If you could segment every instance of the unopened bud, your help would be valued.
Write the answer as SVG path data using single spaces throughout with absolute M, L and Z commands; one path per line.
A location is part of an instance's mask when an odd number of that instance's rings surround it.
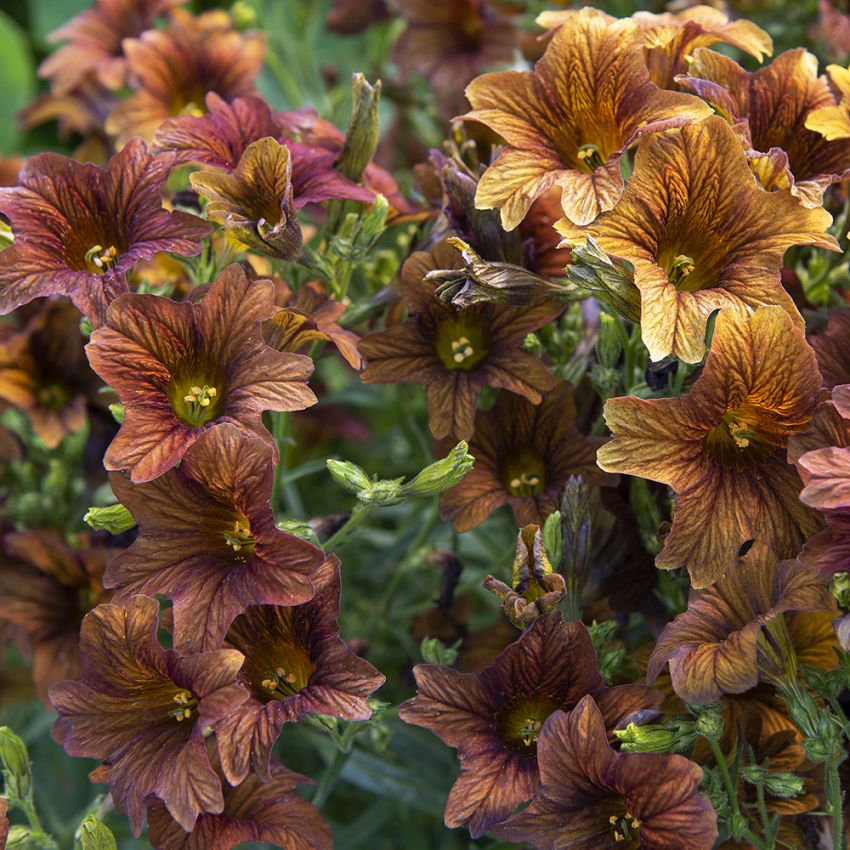
M 613 309 L 628 320 L 636 323 L 640 321 L 640 291 L 634 283 L 634 273 L 620 262 L 612 260 L 592 237 L 588 237 L 586 243 L 581 246 L 572 246 L 570 264 L 566 270 L 567 281 L 584 290 L 591 292 L 610 304 Z
M 334 481 L 347 491 L 356 495 L 362 491 L 369 488 L 373 483 L 362 468 L 350 462 L 328 459 L 326 465 Z
M 256 26 L 258 18 L 256 9 L 249 3 L 244 0 L 236 0 L 231 9 L 231 16 L 233 23 L 235 29 L 242 31 Z
M 4 847 L 8 850 L 31 850 L 34 846 L 32 834 L 30 828 L 20 825 L 15 825 L 10 827 Z
M 385 229 L 390 208 L 388 200 L 384 195 L 378 194 L 360 222 L 359 242 L 367 247 L 382 234 Z
M 834 574 L 829 585 L 831 593 L 840 607 L 846 609 L 850 608 L 850 573 L 843 571 Z
M 354 73 L 352 80 L 352 111 L 342 151 L 338 160 L 337 168 L 344 176 L 355 182 L 359 181 L 364 171 L 374 155 L 379 139 L 379 106 L 381 87 L 381 82 L 377 81 L 374 85 L 370 84 L 362 73 Z
M 123 404 L 119 403 L 113 403 L 108 405 L 108 408 L 116 423 L 123 424 L 125 416 L 125 408 Z
M 425 497 L 439 494 L 459 483 L 472 468 L 475 460 L 468 452 L 468 443 L 462 441 L 450 451 L 448 456 L 427 466 L 410 481 L 403 486 L 402 490 L 404 497 Z
M 320 543 L 316 533 L 309 523 L 300 520 L 292 519 L 287 519 L 278 522 L 277 526 L 280 530 L 306 541 L 319 547 Z
M 596 349 L 599 361 L 603 367 L 614 368 L 617 364 L 623 349 L 622 333 L 618 319 L 602 311 L 599 317 L 600 324 Z
M 592 366 L 589 378 L 594 389 L 602 400 L 604 401 L 622 394 L 622 383 L 620 373 L 615 368 L 604 366 L 598 363 Z
M 696 715 L 695 726 L 697 733 L 711 741 L 718 741 L 722 736 L 724 728 L 724 720 L 722 714 L 722 706 L 718 703 L 704 706 L 689 706 L 692 713 Z
M 770 795 L 785 799 L 802 795 L 805 791 L 805 786 L 804 782 L 801 778 L 790 772 L 782 771 L 769 772 L 764 782 L 765 788 Z
M 565 486 L 561 499 L 560 511 L 561 527 L 561 552 L 560 569 L 572 591 L 578 599 L 588 576 L 591 550 L 591 523 L 590 488 L 579 476 L 570 476 Z
M 0 762 L 2 760 L 5 786 L 5 795 L 10 801 L 25 800 L 31 799 L 32 787 L 31 766 L 27 749 L 23 741 L 8 726 L 2 726 L 0 730 Z
M 107 507 L 90 507 L 84 516 L 84 520 L 94 531 L 107 531 L 115 536 L 123 533 L 138 525 L 128 509 L 120 503 Z
M 80 850 L 117 850 L 116 840 L 110 830 L 92 814 L 88 814 L 78 829 L 78 841 Z
M 446 646 L 443 642 L 436 638 L 427 637 L 422 640 L 420 649 L 423 660 L 427 663 L 439 664 L 445 666 L 450 666 L 454 664 L 457 659 L 459 648 L 461 643 L 460 639 L 450 646 Z
M 680 722 L 671 724 L 651 724 L 643 726 L 630 723 L 623 730 L 614 730 L 614 735 L 620 740 L 620 750 L 624 752 L 663 753 L 679 753 L 688 750 L 697 738 L 697 733 L 693 722 L 685 720 Z

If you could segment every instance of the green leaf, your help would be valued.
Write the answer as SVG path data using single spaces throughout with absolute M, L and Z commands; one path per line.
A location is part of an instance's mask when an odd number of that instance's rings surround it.
M 7 14 L 0 12 L 0 88 L 4 96 L 4 113 L 7 119 L 0 123 L 0 153 L 9 154 L 14 150 L 20 135 L 19 127 L 14 115 L 34 97 L 35 91 L 34 77 L 35 73 L 33 57 L 25 33 Z
M 31 28 L 33 36 L 40 41 L 44 42 L 50 33 L 92 4 L 89 0 L 29 0 Z

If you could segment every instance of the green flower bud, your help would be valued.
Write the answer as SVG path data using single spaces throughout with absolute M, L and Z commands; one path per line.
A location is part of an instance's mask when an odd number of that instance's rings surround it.
M 621 377 L 619 371 L 613 368 L 604 366 L 598 363 L 593 365 L 589 375 L 592 386 L 603 401 L 622 394 L 621 387 Z
M 635 286 L 633 273 L 620 262 L 614 262 L 592 237 L 588 237 L 585 245 L 572 247 L 571 261 L 566 270 L 567 281 L 598 296 L 625 318 L 637 324 L 640 320 L 640 290 Z
M 88 814 L 82 823 L 78 831 L 79 850 L 117 850 L 116 840 L 110 830 L 92 814 Z
M 374 484 L 362 468 L 350 462 L 330 459 L 327 462 L 327 467 L 334 481 L 347 491 L 358 496 L 361 491 L 367 490 Z
M 19 825 L 15 825 L 10 827 L 5 846 L 6 850 L 31 850 L 34 846 L 31 831 L 29 827 Z
M 597 343 L 597 352 L 600 364 L 604 367 L 612 368 L 616 366 L 623 349 L 622 335 L 619 326 L 619 320 L 604 312 L 599 315 L 600 325 Z
M 441 664 L 439 665 L 449 666 L 453 665 L 457 659 L 459 648 L 461 643 L 460 639 L 451 646 L 446 646 L 443 642 L 436 638 L 425 637 L 422 641 L 420 648 L 423 659 L 426 663 Z
M 294 519 L 288 519 L 277 522 L 277 527 L 283 531 L 317 546 L 321 546 L 319 540 L 313 528 L 306 522 Z
M 369 207 L 360 224 L 360 229 L 358 240 L 365 248 L 381 235 L 385 229 L 390 207 L 388 200 L 384 195 L 378 194 L 373 204 Z
M 525 338 L 522 345 L 522 349 L 536 356 L 540 357 L 543 352 L 543 347 L 540 338 L 534 333 L 529 333 Z
M 257 11 L 250 3 L 243 0 L 237 0 L 231 8 L 231 16 L 235 29 L 242 31 L 256 26 L 258 19 Z
M 136 526 L 137 523 L 127 508 L 121 504 L 118 504 L 106 507 L 90 507 L 82 519 L 95 531 L 105 530 L 114 535 L 120 534 Z
M 3 725 L 0 729 L 0 760 L 4 767 L 5 796 L 10 802 L 30 800 L 32 792 L 32 785 L 31 766 L 26 745 L 9 727 Z
M 425 497 L 439 494 L 459 483 L 472 468 L 475 460 L 468 452 L 468 444 L 462 440 L 446 457 L 427 466 L 402 488 L 405 497 Z
M 692 721 L 685 720 L 667 724 L 650 724 L 641 726 L 630 722 L 624 730 L 614 730 L 614 734 L 621 742 L 620 750 L 624 752 L 665 753 L 679 753 L 688 750 L 697 738 L 695 727 Z
M 398 504 L 405 499 L 403 478 L 374 481 L 367 490 L 361 491 L 358 495 L 358 499 L 365 504 L 380 506 L 390 506 Z
M 783 771 L 769 772 L 764 783 L 767 792 L 773 796 L 785 799 L 802 795 L 805 790 L 805 784 L 801 778 L 792 773 Z
M 356 182 L 360 180 L 362 174 L 374 155 L 379 139 L 379 106 L 381 87 L 381 82 L 377 81 L 373 86 L 367 81 L 362 73 L 354 73 L 352 80 L 352 111 L 342 151 L 340 155 L 337 168 L 344 176 Z
M 125 409 L 123 404 L 119 403 L 109 404 L 108 408 L 114 419 L 119 425 L 123 424 L 125 416 Z
M 692 713 L 696 715 L 695 727 L 698 734 L 706 738 L 711 741 L 718 741 L 723 733 L 724 723 L 721 711 L 722 705 L 717 703 L 705 706 L 688 706 Z
M 562 543 L 561 516 L 560 511 L 556 511 L 547 517 L 543 527 L 542 534 L 545 547 L 549 557 L 550 561 L 556 564 L 560 564 L 562 555 Z
M 850 608 L 850 573 L 842 571 L 834 574 L 830 582 L 830 592 L 842 608 Z

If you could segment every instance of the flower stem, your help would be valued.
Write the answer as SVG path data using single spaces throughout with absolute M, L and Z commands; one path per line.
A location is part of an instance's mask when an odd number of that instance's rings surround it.
M 322 776 L 317 785 L 311 801 L 316 808 L 320 809 L 327 802 L 352 751 L 354 738 L 361 728 L 362 724 L 350 722 L 337 743 L 338 745 Z
M 323 550 L 327 553 L 333 552 L 355 529 L 361 525 L 371 512 L 374 506 L 372 505 L 357 504 L 352 511 L 349 518 L 342 527 L 338 529 L 335 533 L 322 544 Z
M 845 850 L 843 818 L 843 794 L 839 772 L 839 768 L 846 754 L 842 751 L 829 758 L 825 765 L 825 792 L 833 823 L 833 850 Z

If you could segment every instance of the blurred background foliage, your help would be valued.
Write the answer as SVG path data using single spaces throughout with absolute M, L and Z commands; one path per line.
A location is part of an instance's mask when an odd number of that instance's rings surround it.
M 509 576 L 516 529 L 509 511 L 503 509 L 475 531 L 459 537 L 438 518 L 436 500 L 408 502 L 374 512 L 368 523 L 338 549 L 343 565 L 342 634 L 388 677 L 378 696 L 394 707 L 412 693 L 411 665 L 421 661 L 420 642 L 431 627 L 415 620 L 431 610 L 444 589 L 444 569 L 428 559 L 435 550 L 452 549 L 463 564 L 455 593 L 459 632 L 478 633 L 476 648 L 486 655 L 488 638 L 496 648 L 506 640 L 495 601 L 480 588 L 485 575 Z M 445 798 L 456 772 L 454 753 L 427 733 L 401 724 L 390 707 L 356 737 L 352 753 L 343 758 L 331 737 L 306 723 L 285 727 L 275 752 L 287 765 L 322 782 L 323 812 L 332 824 L 338 850 L 459 850 L 472 847 L 507 848 L 491 839 L 470 840 L 464 830 L 448 831 L 441 825 Z M 409 188 L 413 165 L 446 135 L 424 80 L 402 83 L 389 58 L 392 45 L 405 25 L 393 16 L 352 37 L 334 34 L 324 27 L 331 0 L 241 0 L 235 3 L 194 0 L 193 11 L 231 5 L 237 23 L 263 28 L 267 35 L 270 53 L 258 88 L 275 109 L 315 106 L 321 116 L 344 128 L 350 105 L 350 76 L 356 70 L 384 81 L 381 161 Z M 384 478 L 413 474 L 433 459 L 422 390 L 412 386 L 364 386 L 335 357 L 319 361 L 314 382 L 324 388 L 320 405 L 289 423 L 279 470 L 283 507 L 279 518 L 306 519 L 351 510 L 353 499 L 331 482 L 324 465 L 327 457 L 343 457 Z M 49 53 L 48 33 L 87 6 L 89 0 L 0 0 L 0 89 L 3 93 L 0 153 L 25 155 L 44 150 L 73 151 L 75 139 L 60 139 L 52 124 L 22 132 L 14 115 L 46 87 L 36 76 L 35 67 Z M 48 735 L 54 716 L 33 700 L 20 701 L 28 677 L 13 657 L 0 673 L 0 723 L 8 724 L 27 741 L 35 767 L 36 797 L 43 824 L 66 849 L 73 845 L 73 832 L 99 792 L 86 778 L 94 764 L 67 757 Z M 84 437 L 68 439 L 56 452 L 33 452 L 27 461 L 31 488 L 5 505 L 20 518 L 79 531 L 86 508 L 97 499 L 84 480 Z M 740 0 L 730 11 L 751 17 L 774 37 L 775 53 L 805 45 L 824 61 L 841 61 L 847 57 L 826 56 L 816 37 L 817 0 Z M 381 247 L 396 266 L 408 250 L 413 227 L 390 230 Z M 665 3 L 612 0 L 594 4 L 619 17 L 641 10 L 664 12 Z M 107 819 L 123 849 L 148 847 L 145 839 L 133 839 L 122 816 Z M 519 23 L 532 34 L 535 14 L 556 4 L 528 0 Z

